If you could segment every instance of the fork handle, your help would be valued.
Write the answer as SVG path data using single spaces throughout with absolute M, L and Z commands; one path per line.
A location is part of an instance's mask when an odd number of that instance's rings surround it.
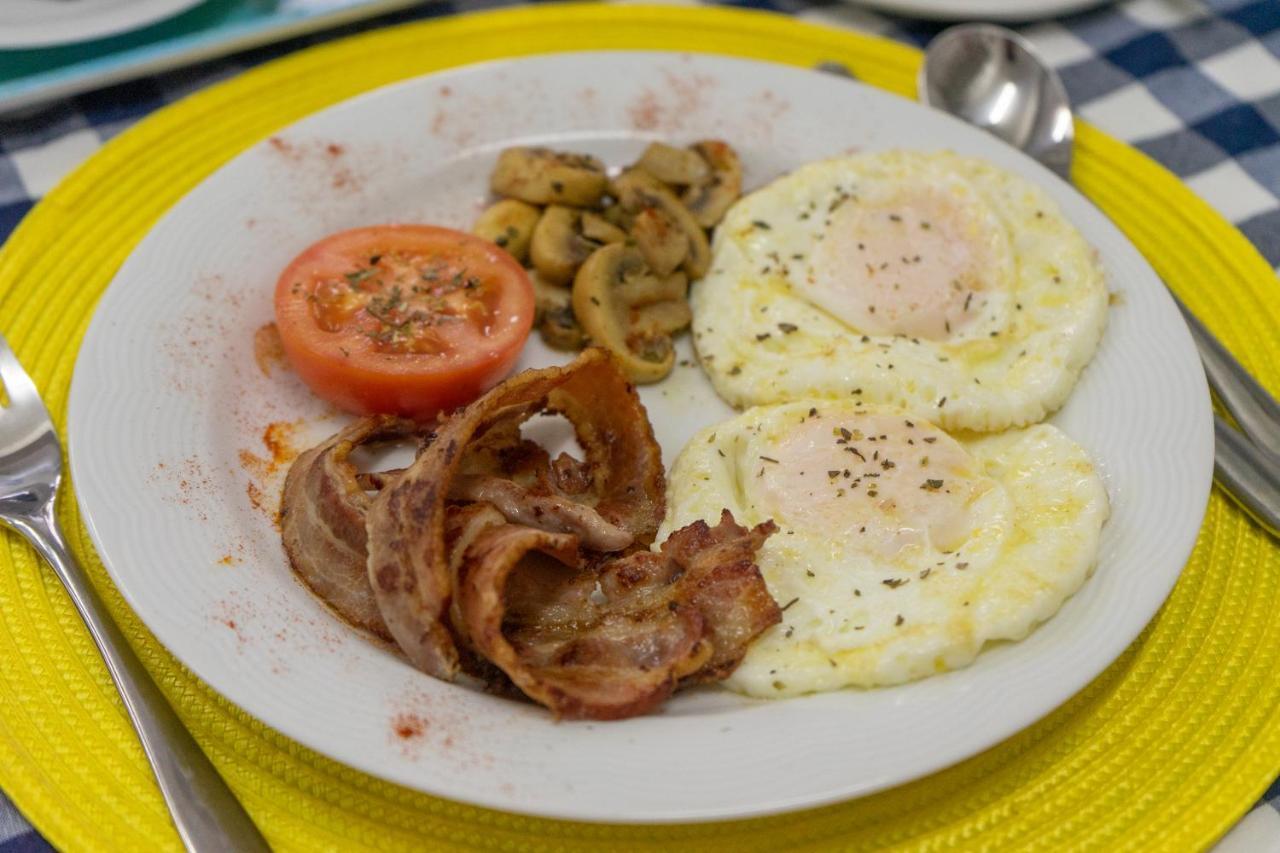
M 1274 536 L 1280 537 L 1280 465 L 1215 413 L 1215 474 L 1220 484 L 1226 487 L 1224 491 L 1256 522 Z
M 1173 296 L 1195 340 L 1210 385 L 1226 410 L 1231 413 L 1243 432 L 1257 445 L 1280 460 L 1280 403 L 1249 373 L 1178 298 Z
M 208 851 L 270 851 L 268 844 L 132 650 L 79 563 L 67 547 L 53 513 L 53 499 L 34 514 L 8 520 L 52 566 L 76 606 L 106 664 L 139 737 L 181 839 L 188 850 L 197 853 Z

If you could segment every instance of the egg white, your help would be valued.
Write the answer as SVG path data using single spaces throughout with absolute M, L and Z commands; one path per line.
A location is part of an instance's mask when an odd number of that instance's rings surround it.
M 754 525 L 772 517 L 779 528 L 756 557 L 773 597 L 784 607 L 783 621 L 758 638 L 726 686 L 754 697 L 781 697 L 853 686 L 868 687 L 900 683 L 968 665 L 988 641 L 1022 639 L 1083 585 L 1095 566 L 1101 530 L 1109 512 L 1105 488 L 1085 452 L 1057 428 L 1044 424 L 988 436 L 972 434 L 955 439 L 905 410 L 822 399 L 755 408 L 693 436 L 671 469 L 666 520 L 658 537 L 700 518 L 713 524 L 726 506 L 742 524 Z
M 949 153 L 893 150 L 810 163 L 739 200 L 716 231 L 712 271 L 692 289 L 693 334 L 700 361 L 721 397 L 737 408 L 798 399 L 842 397 L 899 406 L 948 428 L 992 431 L 1038 422 L 1062 405 L 1097 347 L 1106 323 L 1108 292 L 1096 254 L 1042 188 L 986 162 Z M 857 257 L 856 246 L 849 246 L 815 276 L 815 267 L 842 233 L 832 219 L 862 209 L 891 212 L 894 199 L 914 194 L 939 199 L 955 221 L 949 233 L 965 235 L 977 257 L 972 266 L 984 280 L 976 297 L 945 316 L 966 322 L 938 338 L 859 329 L 824 282 L 840 275 L 830 264 Z M 918 239 L 936 248 L 940 232 L 905 234 L 903 245 Z M 912 258 L 902 254 L 908 273 Z

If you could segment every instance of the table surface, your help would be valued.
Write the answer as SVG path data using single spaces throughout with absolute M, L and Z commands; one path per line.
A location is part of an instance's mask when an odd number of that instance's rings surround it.
M 1077 112 L 1087 121 L 1132 144 L 1166 166 L 1243 231 L 1274 267 L 1280 267 L 1280 3 L 1275 0 L 1125 0 L 1071 16 L 1017 27 L 1060 72 Z M 102 90 L 0 118 L 0 241 L 5 240 L 36 201 L 111 137 L 161 106 L 252 66 L 320 42 L 395 23 L 510 5 L 506 0 L 457 0 L 441 2 Z M 870 32 L 921 47 L 945 25 L 894 18 L 843 3 L 805 0 L 739 0 L 728 5 L 776 11 L 815 23 Z M 1225 851 L 1280 850 L 1280 780 L 1218 846 Z M 0 792 L 0 853 L 51 850 Z

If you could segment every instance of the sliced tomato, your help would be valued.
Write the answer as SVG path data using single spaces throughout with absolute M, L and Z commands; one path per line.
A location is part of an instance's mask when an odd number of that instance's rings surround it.
M 316 394 L 342 408 L 359 414 L 392 413 L 422 420 L 471 401 L 510 373 L 530 332 L 534 314 L 532 283 L 519 264 L 493 243 L 459 231 L 428 225 L 384 225 L 353 229 L 328 236 L 305 250 L 281 274 L 275 292 L 276 321 L 287 357 L 295 370 Z

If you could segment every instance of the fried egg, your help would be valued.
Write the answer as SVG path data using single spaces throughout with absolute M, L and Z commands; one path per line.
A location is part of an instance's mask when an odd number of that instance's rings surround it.
M 1096 349 L 1105 325 L 1109 294 L 1095 253 L 1050 197 L 1036 185 L 981 160 L 948 153 L 898 150 L 850 156 L 808 164 L 738 201 L 716 232 L 711 273 L 691 291 L 695 349 L 720 396 L 738 407 L 817 397 L 845 397 L 900 406 L 950 429 L 993 431 L 1040 421 L 1062 404 Z
M 897 684 L 968 665 L 987 642 L 1022 639 L 1081 587 L 1093 570 L 1109 505 L 1103 483 L 1085 452 L 1054 425 L 1041 424 L 997 434 L 954 437 L 901 408 L 825 400 L 758 407 L 697 434 L 681 452 L 670 473 L 667 516 L 660 537 L 700 518 L 714 524 L 725 506 L 746 526 L 773 519 L 779 528 L 756 556 L 771 594 L 783 608 L 783 621 L 755 640 L 743 662 L 726 683 L 733 690 L 757 697 L 782 697 L 841 688 Z

